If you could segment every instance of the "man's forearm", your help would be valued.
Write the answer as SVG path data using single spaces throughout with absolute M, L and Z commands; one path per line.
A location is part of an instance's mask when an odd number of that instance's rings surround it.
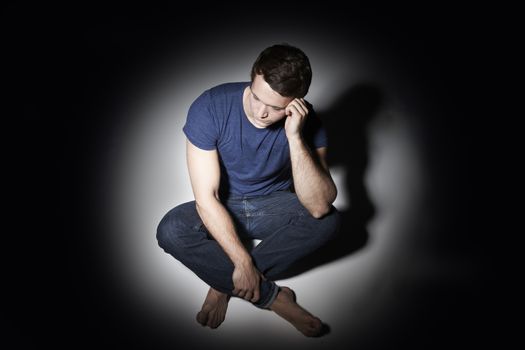
M 294 186 L 297 196 L 303 205 L 313 216 L 317 218 L 321 217 L 327 213 L 336 197 L 337 193 L 336 187 L 328 171 L 321 166 L 314 158 L 311 151 L 300 137 L 289 138 L 290 153 Z
M 196 204 L 197 211 L 207 229 L 214 238 L 219 244 L 231 260 L 235 266 L 251 263 L 251 257 L 244 247 L 237 234 L 235 228 L 232 218 L 220 201 L 214 198 Z

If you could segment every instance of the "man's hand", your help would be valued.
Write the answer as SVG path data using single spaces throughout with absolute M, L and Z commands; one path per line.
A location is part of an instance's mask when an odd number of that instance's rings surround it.
M 239 297 L 251 302 L 255 302 L 259 300 L 260 296 L 259 286 L 262 275 L 251 262 L 244 264 L 236 265 L 232 276 L 234 287 L 233 294 Z
M 285 110 L 287 117 L 285 124 L 285 131 L 288 138 L 300 136 L 301 131 L 305 121 L 308 114 L 308 109 L 305 102 L 304 98 L 296 98 L 289 103 L 286 107 Z

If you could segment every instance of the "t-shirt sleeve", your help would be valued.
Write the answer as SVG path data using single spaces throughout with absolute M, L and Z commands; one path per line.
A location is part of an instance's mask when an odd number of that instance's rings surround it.
M 197 147 L 204 150 L 211 150 L 216 149 L 218 134 L 214 118 L 214 114 L 210 111 L 212 110 L 210 94 L 207 90 L 197 98 L 191 105 L 189 109 L 183 131 L 191 143 Z
M 307 143 L 312 149 L 315 149 L 328 146 L 328 140 L 326 130 L 324 126 L 322 121 L 310 105 L 309 107 L 310 111 L 305 123 L 304 130 L 304 136 Z

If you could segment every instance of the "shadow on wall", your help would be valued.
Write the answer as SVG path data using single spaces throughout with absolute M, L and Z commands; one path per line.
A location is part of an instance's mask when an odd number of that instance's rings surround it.
M 368 140 L 367 128 L 370 123 L 377 115 L 382 105 L 383 95 L 380 89 L 374 85 L 362 83 L 354 86 L 345 91 L 328 110 L 317 113 L 324 123 L 329 141 L 328 162 L 330 167 L 339 167 L 343 169 L 345 176 L 344 181 L 345 197 L 350 199 L 350 204 L 347 210 L 341 210 L 341 227 L 339 233 L 336 237 L 314 253 L 298 261 L 276 279 L 284 279 L 292 277 L 324 264 L 337 260 L 355 252 L 364 247 L 368 240 L 367 224 L 375 214 L 375 208 L 368 195 L 364 180 L 368 159 Z

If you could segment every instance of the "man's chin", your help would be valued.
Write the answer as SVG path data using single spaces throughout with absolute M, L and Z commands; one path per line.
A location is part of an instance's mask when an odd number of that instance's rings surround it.
M 264 128 L 269 126 L 273 124 L 273 122 L 268 120 L 269 121 L 261 120 L 257 120 L 256 123 L 258 127 Z

